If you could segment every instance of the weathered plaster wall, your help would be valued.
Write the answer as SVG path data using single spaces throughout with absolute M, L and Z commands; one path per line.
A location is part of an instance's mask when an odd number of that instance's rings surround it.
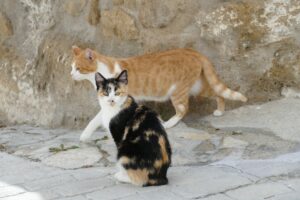
M 71 46 L 75 44 L 96 49 L 104 54 L 123 57 L 179 47 L 188 47 L 200 51 L 206 55 L 213 61 L 220 76 L 231 88 L 238 89 L 250 98 L 250 102 L 267 101 L 280 97 L 282 88 L 290 87 L 299 88 L 300 84 L 300 52 L 299 48 L 300 32 L 300 0 L 209 0 L 88 0 L 0 0 L 0 119 L 12 123 L 27 123 L 50 126 L 58 126 L 81 127 L 97 112 L 98 108 L 95 93 L 89 83 L 85 82 L 75 83 L 70 76 Z M 209 99 L 200 102 L 192 101 L 192 106 L 201 113 L 211 112 L 215 103 Z M 230 108 L 241 105 L 240 103 L 228 102 Z M 160 110 L 162 106 L 155 106 Z

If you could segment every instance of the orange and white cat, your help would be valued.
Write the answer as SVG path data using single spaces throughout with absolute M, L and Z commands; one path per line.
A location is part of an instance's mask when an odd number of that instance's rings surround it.
M 96 88 L 95 79 L 95 73 L 98 72 L 105 76 L 105 78 L 111 78 L 118 74 L 123 70 L 127 70 L 129 83 L 128 88 L 129 94 L 133 96 L 136 100 L 155 101 L 165 101 L 170 99 L 175 109 L 176 114 L 163 124 L 165 128 L 170 128 L 177 124 L 184 116 L 188 111 L 190 95 L 208 97 L 216 97 L 217 104 L 217 108 L 214 112 L 215 117 L 223 114 L 225 107 L 224 99 L 237 100 L 246 102 L 247 98 L 240 93 L 229 89 L 218 77 L 211 62 L 203 55 L 198 52 L 191 49 L 177 49 L 161 52 L 126 58 L 117 58 L 105 56 L 90 49 L 81 49 L 77 46 L 73 46 L 73 58 L 71 76 L 76 80 L 89 80 Z M 87 140 L 96 129 L 100 126 L 99 121 L 96 116 L 89 124 L 81 135 L 81 141 Z

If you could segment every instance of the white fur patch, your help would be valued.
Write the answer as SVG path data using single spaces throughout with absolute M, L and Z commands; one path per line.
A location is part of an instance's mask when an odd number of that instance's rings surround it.
M 70 73 L 72 76 L 75 72 L 76 70 L 76 66 L 74 61 L 71 65 L 72 68 Z
M 233 97 L 234 100 L 239 100 L 243 101 L 244 98 L 242 94 L 238 92 L 234 92 Z M 244 99 L 244 101 L 245 101 L 245 100 Z
M 176 89 L 176 85 L 174 83 L 169 89 L 166 95 L 158 97 L 159 96 L 154 97 L 156 96 L 135 96 L 135 99 L 139 101 L 152 101 L 163 102 L 169 100 L 171 96 L 175 90 Z
M 102 108 L 101 113 L 102 114 L 101 117 L 101 121 L 104 128 L 108 131 L 110 131 L 109 128 L 109 124 L 112 118 L 120 112 L 121 108 L 118 106 L 110 106 L 106 105 L 106 106 L 101 105 Z
M 76 65 L 74 61 L 71 66 L 72 66 L 71 75 L 73 79 L 78 81 L 83 80 L 89 80 L 91 82 L 95 89 L 96 89 L 95 77 L 95 73 L 83 74 L 82 74 L 76 69 Z
M 185 110 L 185 106 L 181 104 L 179 106 L 178 104 L 178 109 L 182 112 L 186 111 Z
M 197 95 L 201 92 L 202 88 L 202 84 L 201 80 L 197 80 L 191 88 L 190 93 L 190 94 L 195 96 L 196 95 Z
M 232 97 L 231 96 L 231 90 L 227 88 L 228 89 L 224 89 L 226 90 L 222 93 L 223 95 L 223 97 L 228 98 Z
M 80 141 L 83 142 L 84 142 L 88 141 L 91 136 L 96 129 L 101 125 L 102 117 L 102 112 L 100 111 L 89 123 L 88 125 L 84 130 L 80 137 Z
M 215 110 L 213 113 L 214 116 L 222 116 L 223 114 L 223 112 L 219 110 Z
M 171 128 L 177 124 L 177 123 L 183 118 L 178 116 L 178 115 L 176 115 L 174 116 L 167 121 L 168 122 L 163 123 L 164 128 L 169 129 L 167 128 Z
M 121 67 L 118 62 L 115 62 L 114 67 L 114 74 L 120 74 L 122 71 Z
M 117 165 L 118 170 L 119 170 L 114 176 L 118 181 L 127 183 L 131 183 L 131 181 L 127 173 L 127 172 L 121 164 L 120 161 L 118 161 L 116 167 Z
M 104 77 L 108 79 L 109 78 L 114 78 L 115 74 L 110 72 L 108 66 L 102 62 L 97 61 L 97 71 L 103 75 Z
M 222 84 L 218 84 L 214 86 L 214 89 L 216 93 L 222 92 L 221 91 L 223 87 L 223 85 Z

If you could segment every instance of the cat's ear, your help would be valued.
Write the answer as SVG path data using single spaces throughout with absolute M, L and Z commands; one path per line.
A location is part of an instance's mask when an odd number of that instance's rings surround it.
M 120 74 L 117 79 L 119 83 L 121 83 L 127 85 L 128 83 L 128 79 L 127 70 L 123 70 Z
M 78 55 L 80 54 L 81 50 L 80 48 L 75 45 L 73 47 L 72 45 L 72 50 L 73 54 L 77 56 Z
M 97 88 L 97 90 L 103 85 L 106 80 L 105 77 L 103 77 L 98 71 L 95 75 L 95 80 Z
M 92 61 L 94 60 L 96 56 L 94 51 L 88 48 L 85 50 L 85 54 L 86 58 Z

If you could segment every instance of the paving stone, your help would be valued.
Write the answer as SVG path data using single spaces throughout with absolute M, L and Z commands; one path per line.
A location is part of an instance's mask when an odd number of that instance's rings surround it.
M 182 121 L 178 126 L 167 130 L 173 148 L 172 167 L 168 170 L 169 185 L 154 187 L 139 187 L 129 184 L 122 184 L 116 181 L 113 176 L 117 170 L 115 166 L 117 149 L 112 139 L 101 140 L 96 143 L 93 141 L 85 145 L 79 144 L 78 139 L 81 131 L 72 131 L 61 129 L 45 129 L 40 127 L 22 126 L 8 127 L 0 129 L 0 143 L 5 147 L 0 150 L 11 153 L 0 152 L 0 200 L 84 200 L 117 199 L 129 200 L 176 199 L 233 200 L 258 200 L 266 198 L 273 200 L 299 200 L 300 181 L 299 177 L 300 167 L 300 153 L 298 147 L 298 137 L 291 137 L 282 144 L 289 145 L 293 143 L 292 148 L 275 153 L 271 150 L 268 157 L 245 160 L 244 153 L 250 145 L 254 153 L 265 151 L 251 143 L 251 139 L 246 140 L 246 134 L 232 135 L 224 129 L 217 132 L 209 126 L 207 130 L 214 130 L 211 134 L 204 130 L 187 127 Z M 262 109 L 260 118 L 265 121 L 268 117 L 272 118 L 266 124 L 260 123 L 256 126 L 254 121 L 246 122 L 248 111 L 252 117 L 257 107 L 251 106 L 228 112 L 222 118 L 205 118 L 213 121 L 213 125 L 231 127 L 237 127 L 241 119 L 241 126 L 251 130 L 256 133 L 257 128 L 268 127 L 273 123 L 279 121 L 283 123 L 287 120 L 291 121 L 290 109 L 275 108 L 274 114 L 271 107 L 299 104 L 293 100 L 281 100 L 276 102 L 264 104 L 258 110 Z M 279 134 L 278 126 L 273 127 L 276 133 L 266 132 L 256 134 L 268 134 L 275 142 L 291 136 L 298 131 L 297 126 L 293 126 L 294 130 L 288 129 L 288 133 Z M 53 154 L 49 151 L 49 147 L 57 147 L 61 144 L 68 146 L 77 145 L 81 148 Z M 44 160 L 58 158 L 60 165 L 56 167 L 46 166 Z M 97 159 L 93 159 L 92 166 L 86 166 L 85 159 L 97 155 Z M 78 165 L 78 169 L 61 169 L 73 162 Z M 92 139 L 98 139 L 99 135 L 95 134 Z M 292 117 L 295 117 L 296 111 L 292 111 Z M 222 153 L 221 149 L 230 150 Z M 281 116 L 288 116 L 286 119 Z M 61 154 L 65 155 L 59 158 Z M 204 163 L 212 163 L 208 165 Z
M 286 193 L 291 192 L 292 192 L 292 190 L 282 184 L 271 182 L 267 182 L 269 183 L 264 183 L 253 185 L 251 185 L 234 190 L 226 192 L 227 193 L 225 194 L 234 199 L 241 200 L 253 200 L 254 198 L 258 200 L 259 199 L 267 199 L 277 195 Z
M 83 167 L 87 166 L 91 166 L 97 163 L 102 157 L 101 153 L 99 151 L 96 147 L 89 147 L 85 148 L 81 148 L 64 151 L 57 153 L 43 160 L 42 162 L 49 166 L 59 167 L 65 169 L 74 169 Z
M 70 183 L 68 182 L 73 182 L 77 180 L 72 176 L 68 174 L 62 174 L 60 175 L 59 175 L 47 178 L 40 179 L 33 181 L 27 182 L 25 185 L 26 189 L 30 190 L 31 191 L 35 191 L 48 188 L 54 187 L 58 185 L 64 185 Z
M 134 186 L 127 184 L 122 184 L 120 185 L 116 185 L 93 193 L 87 194 L 87 197 L 91 199 L 107 199 L 105 200 L 117 199 L 123 197 L 129 196 L 137 193 L 136 186 Z
M 34 192 L 41 195 L 43 199 L 44 200 L 56 200 L 57 198 L 61 198 L 63 195 L 58 194 L 56 191 L 53 191 L 49 189 L 44 189 L 35 191 Z
M 94 167 L 92 168 L 84 168 L 72 170 L 68 170 L 68 173 L 75 177 L 78 181 L 79 180 L 93 179 L 110 175 L 113 175 L 117 171 L 116 167 Z
M 221 128 L 228 127 L 248 127 L 263 128 L 271 131 L 276 135 L 284 139 L 289 140 L 293 138 L 292 140 L 300 142 L 299 126 L 300 122 L 299 112 L 300 108 L 300 103 L 299 99 L 293 98 L 285 98 L 280 100 L 274 101 L 260 105 L 245 106 L 231 111 L 226 111 L 224 116 L 218 118 L 210 116 L 206 119 L 215 127 Z
M 94 191 L 103 189 L 103 188 L 111 186 L 115 184 L 115 181 L 114 181 L 110 179 L 96 178 L 98 179 L 86 180 L 80 181 L 76 181 L 72 183 L 68 183 L 68 184 L 56 187 L 51 189 L 51 191 L 54 191 L 61 195 L 66 197 L 73 196 L 85 193 L 93 192 Z
M 133 195 L 123 198 L 120 199 L 125 200 L 152 200 L 156 199 L 163 200 L 183 200 L 187 198 L 185 198 L 180 196 L 169 191 L 163 190 L 161 191 L 147 192 L 139 194 Z
M 248 143 L 244 141 L 236 139 L 232 137 L 225 137 L 223 141 L 222 147 L 225 148 L 243 148 L 248 145 Z
M 18 194 L 26 192 L 24 191 L 26 190 L 17 186 L 9 185 L 10 186 L 1 187 L 0 190 L 0 198 L 1 198 L 9 196 L 17 195 Z
M 290 188 L 294 189 L 296 191 L 300 192 L 300 180 L 299 178 L 297 179 L 290 179 L 282 181 L 278 181 L 281 183 L 282 183 Z M 300 175 L 300 173 L 297 174 Z
M 1 182 L 4 180 L 1 180 L 0 183 L 0 188 L 3 187 L 9 186 L 10 185 L 4 182 Z
M 92 199 L 106 199 L 106 200 L 122 198 L 129 196 L 133 196 L 139 194 L 141 195 L 139 196 L 144 196 L 144 193 L 153 194 L 153 191 L 155 191 L 159 189 L 159 187 L 143 187 L 135 186 L 131 184 L 125 184 L 119 183 L 119 184 L 93 193 L 87 194 L 87 198 L 88 197 Z
M 86 197 L 81 195 L 77 196 L 75 196 L 67 198 L 61 198 L 55 200 L 90 200 Z
M 245 161 L 225 162 L 219 162 L 228 165 L 230 165 L 245 172 L 246 173 L 254 175 L 257 177 L 262 178 L 273 176 L 277 176 L 290 173 L 291 172 L 295 170 L 299 169 L 300 163 L 295 163 L 283 162 L 271 160 L 266 160 L 264 161 L 260 160 L 249 160 Z
M 131 195 L 133 196 L 123 197 L 125 198 L 120 198 L 120 200 L 146 200 L 144 198 L 139 195 Z
M 186 198 L 193 198 L 206 196 L 211 194 L 220 193 L 227 190 L 244 185 L 251 184 L 251 182 L 248 178 L 244 177 L 237 171 L 233 171 L 227 168 L 209 167 L 197 167 L 191 168 L 186 172 L 188 173 L 182 174 L 181 180 L 174 180 L 170 183 L 172 188 L 172 192 Z
M 4 200 L 46 200 L 45 197 L 44 198 L 41 194 L 33 192 L 27 192 L 25 193 L 13 196 L 3 198 L 3 199 Z M 2 200 L 2 198 L 0 198 L 1 200 Z
M 3 176 L 0 178 L 0 182 L 4 182 L 2 183 L 5 184 L 11 185 L 25 183 L 27 181 L 23 175 L 21 174 L 14 174 L 16 175 L 10 174 L 12 175 Z
M 299 200 L 300 194 L 300 192 L 288 192 L 290 193 L 281 194 L 273 196 L 267 199 L 270 200 Z
M 234 199 L 230 198 L 227 196 L 223 194 L 219 194 L 217 195 L 210 196 L 208 197 L 202 198 L 199 200 L 232 200 Z

